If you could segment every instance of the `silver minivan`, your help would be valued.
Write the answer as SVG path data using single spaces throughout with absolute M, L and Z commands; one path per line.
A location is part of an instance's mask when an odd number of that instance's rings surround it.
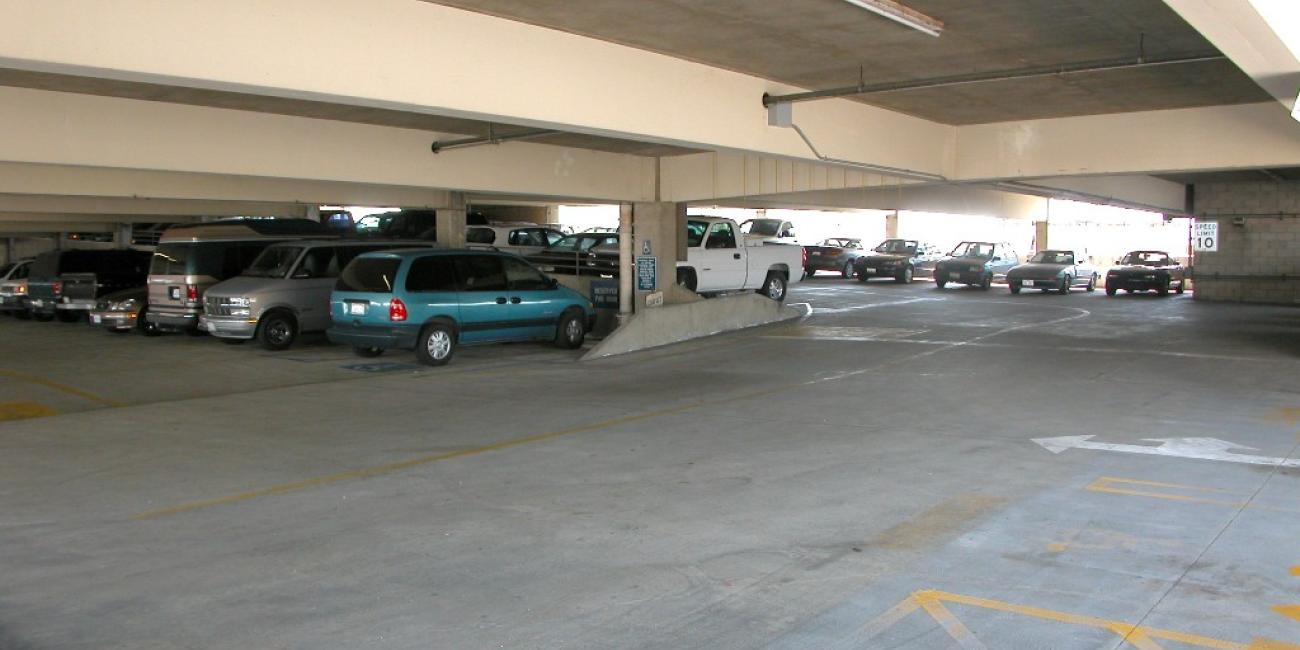
M 265 248 L 240 275 L 210 287 L 205 293 L 199 327 L 213 336 L 234 342 L 256 338 L 267 350 L 282 350 L 291 346 L 301 333 L 327 330 L 330 326 L 329 298 L 340 272 L 356 256 L 368 252 L 401 248 L 429 248 L 437 245 L 427 241 L 352 241 L 303 240 L 278 243 Z
M 251 219 L 235 219 L 173 227 L 164 232 L 154 253 L 149 271 L 147 320 L 160 330 L 199 333 L 198 321 L 203 309 L 203 295 L 209 287 L 239 274 L 267 247 L 275 243 L 313 237 L 335 239 L 336 235 L 320 224 L 306 219 Z

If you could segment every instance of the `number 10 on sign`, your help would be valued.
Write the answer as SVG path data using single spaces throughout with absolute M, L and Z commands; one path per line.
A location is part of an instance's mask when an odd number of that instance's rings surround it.
M 1218 250 L 1218 222 L 1196 222 L 1193 227 L 1193 250 L 1200 252 L 1214 252 Z

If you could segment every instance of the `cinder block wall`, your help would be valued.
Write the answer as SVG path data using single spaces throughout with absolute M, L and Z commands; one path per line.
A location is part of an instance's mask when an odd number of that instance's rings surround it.
M 1219 225 L 1219 250 L 1215 252 L 1197 252 L 1195 266 L 1195 298 L 1200 300 L 1265 303 L 1300 304 L 1300 181 L 1243 182 L 1197 184 L 1194 193 L 1194 213 L 1208 216 L 1197 221 L 1217 221 Z M 1241 215 L 1243 225 L 1234 225 L 1234 215 Z

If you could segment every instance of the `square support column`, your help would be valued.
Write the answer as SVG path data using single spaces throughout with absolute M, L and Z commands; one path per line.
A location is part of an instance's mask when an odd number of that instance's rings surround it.
M 459 192 L 451 192 L 449 196 L 448 206 L 436 208 L 436 231 L 437 243 L 446 248 L 462 248 L 466 245 L 467 219 L 466 205 L 463 194 Z
M 654 258 L 656 267 L 655 291 L 641 290 L 638 285 L 635 292 L 636 298 L 635 309 L 645 307 L 647 296 L 662 292 L 665 305 L 695 300 L 695 295 L 676 286 L 676 263 L 686 259 L 686 203 L 659 202 L 655 203 L 636 203 L 632 205 L 634 238 L 632 252 L 635 259 Z M 632 268 L 633 280 L 636 281 L 637 268 Z
M 893 239 L 899 237 L 899 213 L 896 209 L 892 214 L 886 215 L 885 222 L 885 239 Z
M 1049 222 L 1047 220 L 1034 222 L 1035 230 L 1035 245 L 1036 251 L 1045 250 L 1049 248 Z

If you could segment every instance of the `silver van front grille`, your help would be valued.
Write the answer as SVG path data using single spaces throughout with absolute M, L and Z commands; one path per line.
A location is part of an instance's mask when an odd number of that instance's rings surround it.
M 219 297 L 205 296 L 205 311 L 208 315 L 215 316 L 232 316 L 231 308 L 226 299 Z

